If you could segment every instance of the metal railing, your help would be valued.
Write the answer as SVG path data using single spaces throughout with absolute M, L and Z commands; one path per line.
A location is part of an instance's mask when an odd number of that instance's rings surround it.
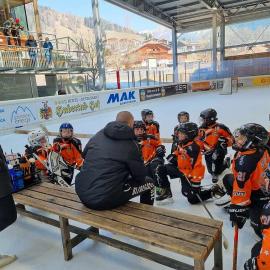
M 10 70 L 14 69 L 19 70 L 23 70 L 32 69 L 36 70 L 41 69 L 60 69 L 91 68 L 89 60 L 87 53 L 79 51 L 55 50 L 56 49 L 51 50 L 51 51 L 47 49 L 36 47 L 8 46 L 6 47 L 0 48 L 0 68 L 3 70 L 7 69 Z

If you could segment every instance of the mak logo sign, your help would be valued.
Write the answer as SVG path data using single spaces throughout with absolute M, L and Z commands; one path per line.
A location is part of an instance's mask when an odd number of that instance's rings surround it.
M 108 100 L 107 99 L 107 104 L 121 103 L 119 104 L 122 105 L 130 103 L 136 102 L 135 91 L 124 91 L 126 92 L 118 93 L 114 93 L 110 94 Z

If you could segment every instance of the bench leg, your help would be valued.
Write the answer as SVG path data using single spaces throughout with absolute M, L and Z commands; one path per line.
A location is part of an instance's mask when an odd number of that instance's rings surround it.
M 217 242 L 215 243 L 214 250 L 214 266 L 213 270 L 223 270 L 223 263 L 222 246 L 222 233 L 220 232 L 219 238 Z
M 69 225 L 68 219 L 61 217 L 59 217 L 61 233 L 62 238 L 62 242 L 64 254 L 64 259 L 67 261 L 71 259 L 72 257 L 72 248 L 70 236 Z
M 194 260 L 194 270 L 205 270 L 205 265 L 204 267 L 205 262 L 202 260 Z

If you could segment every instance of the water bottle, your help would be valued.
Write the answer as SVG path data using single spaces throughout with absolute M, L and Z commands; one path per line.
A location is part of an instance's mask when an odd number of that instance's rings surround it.
M 17 164 L 13 167 L 14 175 L 14 184 L 15 182 L 16 191 L 20 190 L 24 188 L 24 176 L 23 169 L 22 171 L 19 164 Z

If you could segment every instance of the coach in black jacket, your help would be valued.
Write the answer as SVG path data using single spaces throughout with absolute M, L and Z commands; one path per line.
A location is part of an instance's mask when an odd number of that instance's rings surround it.
M 6 228 L 14 222 L 15 222 L 16 218 L 17 218 L 17 214 L 14 202 L 12 195 L 12 190 L 11 181 L 7 166 L 5 157 L 1 145 L 0 148 L 0 232 Z M 9 264 L 15 260 L 17 256 L 12 256 L 0 255 L 0 268 L 5 266 Z
M 85 160 L 80 172 L 76 177 L 75 187 L 77 193 L 83 203 L 90 208 L 100 210 L 111 209 L 126 203 L 132 198 L 141 194 L 141 203 L 153 204 L 153 191 L 154 187 L 153 180 L 146 176 L 146 171 L 138 145 L 132 128 L 134 119 L 131 113 L 124 111 L 117 115 L 116 121 L 108 123 L 105 128 L 99 131 L 87 144 L 83 152 L 83 156 Z

